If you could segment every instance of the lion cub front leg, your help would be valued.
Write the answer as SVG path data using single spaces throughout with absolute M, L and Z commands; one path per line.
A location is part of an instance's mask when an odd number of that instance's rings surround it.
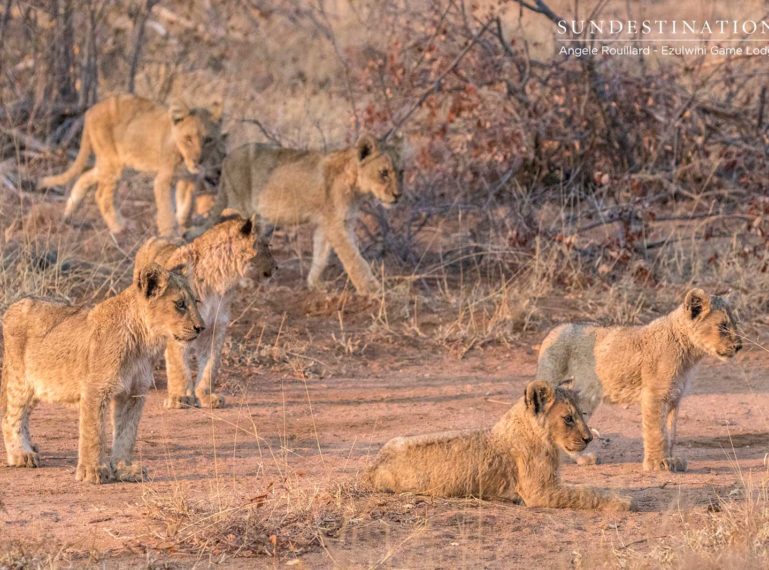
M 110 466 L 115 479 L 119 481 L 132 482 L 145 480 L 147 476 L 146 470 L 139 465 L 132 462 L 132 456 L 145 399 L 144 395 L 119 394 L 112 401 L 113 442 Z
M 360 253 L 352 234 L 352 230 L 347 228 L 345 223 L 335 223 L 326 228 L 326 237 L 331 244 L 358 293 L 364 295 L 374 295 L 378 290 L 378 285 L 369 266 Z
M 78 463 L 75 477 L 79 481 L 85 481 L 97 484 L 108 482 L 113 478 L 109 465 L 104 460 L 105 439 L 104 428 L 104 417 L 107 404 L 107 399 L 95 388 L 92 393 L 88 393 L 82 396 L 80 402 L 80 429 Z
M 594 452 L 581 451 L 583 452 L 565 452 L 576 464 L 580 466 L 595 465 L 599 463 L 598 458 Z
M 202 343 L 198 355 L 198 381 L 195 390 L 195 394 L 202 407 L 217 408 L 223 407 L 225 403 L 224 397 L 214 392 L 221 362 L 221 351 L 224 343 L 229 317 L 225 314 L 220 314 L 218 319 L 214 323 L 209 342 Z
M 686 460 L 670 456 L 672 450 L 669 446 L 672 437 L 667 433 L 665 424 L 669 409 L 666 400 L 651 390 L 643 389 L 641 398 L 644 453 L 643 470 L 648 471 L 685 471 L 687 467 Z M 675 415 L 672 422 L 675 423 Z
M 167 380 L 167 397 L 164 402 L 164 407 L 173 409 L 199 407 L 200 403 L 194 394 L 193 379 L 189 364 L 189 356 L 191 345 L 178 342 L 174 340 L 169 340 L 166 345 L 165 356 Z
M 180 229 L 185 229 L 189 222 L 192 211 L 194 199 L 194 193 L 196 185 L 195 181 L 183 178 L 181 178 L 177 181 L 175 193 L 176 213 L 176 222 Z
M 522 496 L 527 507 L 566 508 L 592 510 L 612 511 L 616 512 L 633 510 L 634 506 L 631 498 L 626 496 L 606 494 L 590 488 L 556 484 L 542 487 L 534 492 L 529 492 Z
M 172 190 L 172 183 L 173 171 L 161 170 L 157 175 L 153 184 L 153 191 L 157 209 L 157 222 L 158 232 L 161 237 L 176 237 L 178 229 L 176 223 L 174 196 Z
M 529 471 L 530 475 L 526 476 L 527 470 L 519 470 L 523 478 L 518 484 L 518 492 L 527 507 L 567 508 L 593 510 L 616 511 L 625 511 L 632 510 L 633 506 L 631 498 L 624 496 L 606 494 L 588 487 L 563 485 L 554 477 L 536 477 L 536 468 Z M 540 471 L 545 473 L 549 470 L 543 467 Z

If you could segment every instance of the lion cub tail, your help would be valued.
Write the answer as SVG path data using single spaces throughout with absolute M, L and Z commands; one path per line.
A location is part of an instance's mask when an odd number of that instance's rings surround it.
M 47 176 L 41 179 L 38 184 L 38 188 L 42 189 L 65 184 L 83 171 L 87 161 L 92 151 L 92 147 L 88 130 L 86 125 L 83 131 L 80 147 L 77 156 L 75 160 L 66 171 L 58 175 Z

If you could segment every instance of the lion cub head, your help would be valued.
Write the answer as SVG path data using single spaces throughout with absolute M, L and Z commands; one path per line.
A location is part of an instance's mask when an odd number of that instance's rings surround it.
M 584 450 L 593 438 L 590 430 L 583 418 L 577 403 L 577 394 L 571 390 L 572 379 L 560 383 L 557 387 L 545 381 L 535 380 L 526 386 L 524 395 L 526 407 L 543 427 L 548 435 L 557 446 L 568 452 L 578 452 Z
M 169 114 L 172 124 L 171 133 L 177 148 L 181 154 L 186 169 L 193 174 L 198 174 L 201 170 L 206 154 L 212 154 L 211 149 L 215 148 L 220 137 L 220 118 L 216 113 L 203 109 L 190 109 L 184 102 L 176 101 L 169 107 Z
M 370 193 L 387 207 L 396 203 L 401 198 L 403 172 L 400 167 L 397 152 L 393 149 L 381 147 L 374 137 L 369 134 L 363 134 L 359 139 L 356 146 L 357 171 L 358 169 L 357 185 L 361 192 Z
M 254 215 L 249 219 L 244 219 L 239 216 L 229 222 L 223 222 L 222 228 L 228 232 L 230 241 L 232 245 L 233 259 L 238 265 L 238 271 L 241 277 L 255 280 L 270 277 L 277 267 L 269 247 L 268 241 L 262 234 L 258 216 Z
M 733 357 L 742 347 L 741 335 L 738 330 L 736 320 L 728 301 L 722 297 L 716 295 L 710 296 L 701 289 L 697 288 L 691 290 L 686 294 L 683 304 L 683 308 L 688 336 L 696 347 L 708 354 L 723 360 Z
M 193 341 L 204 329 L 204 323 L 197 309 L 197 302 L 185 278 L 154 263 L 149 263 L 139 272 L 135 282 L 141 315 L 152 336 L 170 338 L 180 341 Z

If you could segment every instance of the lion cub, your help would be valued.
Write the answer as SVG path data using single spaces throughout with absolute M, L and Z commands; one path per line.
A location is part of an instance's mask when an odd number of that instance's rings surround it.
M 161 238 L 150 238 L 136 254 L 135 271 L 152 261 L 163 264 L 166 268 L 184 267 L 200 304 L 200 311 L 207 330 L 191 343 L 168 340 L 165 355 L 168 383 L 168 396 L 165 404 L 169 409 L 194 406 L 221 407 L 225 398 L 213 392 L 220 364 L 221 352 L 229 322 L 231 305 L 238 283 L 243 279 L 257 279 L 270 276 L 276 267 L 266 240 L 260 236 L 260 227 L 255 219 L 244 219 L 238 216 L 218 223 L 190 243 L 185 244 Z M 193 354 L 197 360 L 198 373 L 195 380 L 190 367 L 190 358 Z
M 537 376 L 549 381 L 572 376 L 580 395 L 580 406 L 586 414 L 591 414 L 602 400 L 614 403 L 641 403 L 644 448 L 643 468 L 647 471 L 654 470 L 685 471 L 686 461 L 672 456 L 678 411 L 689 382 L 693 367 L 707 354 L 723 360 L 733 357 L 742 347 L 736 321 L 728 302 L 723 297 L 707 295 L 702 289 L 691 289 L 678 308 L 644 326 L 626 327 L 603 327 L 575 324 L 561 325 L 552 330 L 543 341 L 539 354 Z M 571 453 L 579 464 L 596 463 L 595 455 Z
M 394 205 L 401 196 L 402 175 L 396 150 L 379 146 L 374 136 L 363 134 L 354 147 L 326 153 L 273 147 L 261 144 L 248 144 L 235 149 L 224 160 L 220 187 L 216 203 L 211 213 L 213 221 L 228 207 L 245 216 L 257 214 L 268 224 L 289 226 L 310 223 L 314 228 L 312 264 L 307 277 L 308 287 L 315 287 L 327 265 L 331 249 L 335 251 L 358 293 L 372 293 L 378 289 L 376 280 L 356 244 L 351 226 L 358 204 L 366 194 L 371 194 L 386 206 Z
M 37 449 L 30 440 L 29 415 L 36 401 L 71 403 L 79 403 L 80 416 L 79 456 L 75 479 L 96 483 L 140 480 L 144 474 L 142 469 L 132 463 L 132 455 L 145 396 L 152 382 L 152 359 L 167 338 L 182 342 L 194 340 L 205 327 L 195 305 L 195 299 L 185 279 L 151 263 L 140 271 L 134 283 L 118 295 L 87 309 L 41 299 L 25 298 L 10 306 L 3 317 L 4 351 L 0 408 L 7 461 L 10 466 L 36 467 L 40 464 Z M 113 437 L 111 460 L 105 460 L 105 436 L 103 422 L 108 403 L 112 408 Z
M 42 188 L 63 185 L 82 172 L 91 153 L 95 155 L 95 166 L 82 174 L 73 187 L 65 207 L 65 221 L 72 217 L 91 186 L 98 184 L 96 199 L 101 215 L 112 233 L 119 234 L 127 225 L 115 206 L 115 188 L 124 168 L 129 167 L 141 172 L 156 173 L 153 189 L 157 208 L 157 224 L 160 235 L 173 235 L 177 233 L 174 195 L 171 184 L 177 169 L 183 162 L 189 173 L 197 175 L 200 170 L 204 147 L 210 147 L 214 139 L 220 136 L 220 116 L 205 109 L 190 109 L 181 102 L 174 103 L 170 108 L 133 95 L 123 94 L 110 97 L 97 103 L 86 112 L 80 149 L 74 162 L 64 173 L 43 178 L 38 185 Z M 189 180 L 181 179 L 180 186 L 180 208 L 187 208 L 185 203 L 193 185 Z M 180 218 L 188 216 L 186 211 L 180 213 Z
M 367 476 L 376 489 L 394 492 L 411 492 L 450 497 L 498 498 L 524 502 L 526 506 L 624 511 L 631 510 L 631 500 L 626 497 L 605 495 L 591 488 L 567 486 L 559 482 L 559 448 L 571 451 L 583 450 L 593 437 L 576 404 L 576 395 L 563 383 L 558 388 L 547 382 L 538 380 L 527 384 L 524 395 L 491 429 L 467 432 L 450 432 L 419 436 L 394 438 L 384 446 Z

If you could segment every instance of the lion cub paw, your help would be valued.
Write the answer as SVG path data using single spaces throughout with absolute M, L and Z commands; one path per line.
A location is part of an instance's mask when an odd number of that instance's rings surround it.
M 602 510 L 612 512 L 624 512 L 636 510 L 636 507 L 631 497 L 615 495 L 610 498 L 604 505 Z
M 660 471 L 681 472 L 685 472 L 688 467 L 686 459 L 675 457 L 670 457 L 662 459 L 645 459 L 643 465 L 644 471 Z
M 575 459 L 576 464 L 580 466 L 595 465 L 599 463 L 596 454 L 592 452 L 587 453 L 583 453 L 576 456 Z
M 35 468 L 39 466 L 40 462 L 38 453 L 35 451 L 31 452 L 8 453 L 8 465 L 14 467 L 20 467 Z
M 101 464 L 102 465 L 90 465 L 78 464 L 76 471 L 76 480 L 98 484 L 106 483 L 112 480 L 112 472 L 109 466 Z
M 197 397 L 199 399 L 201 407 L 212 408 L 219 408 L 224 407 L 225 403 L 225 399 L 223 396 L 213 393 L 208 394 L 198 394 Z
M 113 467 L 114 479 L 121 482 L 139 482 L 147 480 L 147 476 L 148 474 L 146 468 L 134 463 L 128 463 L 123 461 L 119 461 Z
M 200 407 L 200 402 L 196 396 L 192 395 L 169 395 L 164 401 L 164 407 L 171 409 L 180 409 L 185 408 Z

